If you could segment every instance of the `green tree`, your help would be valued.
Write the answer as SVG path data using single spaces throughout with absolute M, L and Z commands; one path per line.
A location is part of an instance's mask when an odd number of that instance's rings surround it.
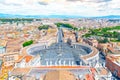
M 120 34 L 118 37 L 118 41 L 120 41 Z
M 44 29 L 48 29 L 49 27 L 49 25 L 41 25 L 43 26 L 39 26 L 38 29 L 40 30 Z
M 29 46 L 29 45 L 33 44 L 33 40 L 29 40 L 31 41 L 27 41 L 23 43 L 23 47 Z
M 73 30 L 78 31 L 78 28 L 70 24 L 66 23 L 56 23 L 54 24 L 58 26 L 56 27 L 62 27 L 60 26 L 67 28 L 69 28 Z
M 98 42 L 101 43 L 105 43 L 109 42 L 108 38 L 104 38 L 103 40 L 99 39 Z
M 108 38 L 104 38 L 103 43 L 105 43 L 109 42 Z

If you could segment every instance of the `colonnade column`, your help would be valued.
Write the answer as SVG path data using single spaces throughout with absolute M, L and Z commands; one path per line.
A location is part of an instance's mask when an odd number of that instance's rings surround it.
M 64 59 L 63 64 L 65 66 L 66 61 Z
M 61 60 L 59 60 L 59 65 L 61 65 Z
M 72 65 L 74 65 L 74 61 L 72 61 Z
M 50 59 L 50 67 L 52 65 L 52 61 Z
M 46 61 L 46 65 L 49 66 L 48 61 L 47 59 Z
M 80 61 L 80 65 L 82 65 L 82 61 Z
M 70 61 L 69 59 L 69 66 L 73 65 L 73 61 Z

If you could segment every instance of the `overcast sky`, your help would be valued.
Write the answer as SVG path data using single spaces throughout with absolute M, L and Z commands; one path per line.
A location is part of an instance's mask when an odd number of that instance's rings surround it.
M 120 15 L 120 0 L 0 0 L 0 13 L 11 14 L 29 15 L 71 15 L 88 16 L 97 16 L 114 15 Z

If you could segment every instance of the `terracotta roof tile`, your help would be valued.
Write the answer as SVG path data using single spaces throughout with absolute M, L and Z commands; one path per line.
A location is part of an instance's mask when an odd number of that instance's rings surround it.
M 76 80 L 75 76 L 70 72 L 68 71 L 50 71 L 52 72 L 48 72 L 45 76 L 43 80 Z
M 33 57 L 31 56 L 25 56 L 25 60 L 27 64 Z

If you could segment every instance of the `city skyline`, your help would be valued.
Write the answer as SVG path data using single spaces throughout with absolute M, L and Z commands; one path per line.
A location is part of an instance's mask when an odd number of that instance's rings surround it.
M 21 15 L 46 15 L 44 16 L 53 15 L 60 15 L 77 16 L 84 16 L 89 17 L 102 16 L 115 15 L 119 15 L 120 11 L 119 0 L 19 0 L 21 1 L 17 0 L 0 0 L 0 13 L 4 14 Z
M 0 80 L 120 80 L 120 13 L 120 8 L 119 4 L 120 0 L 0 0 Z

